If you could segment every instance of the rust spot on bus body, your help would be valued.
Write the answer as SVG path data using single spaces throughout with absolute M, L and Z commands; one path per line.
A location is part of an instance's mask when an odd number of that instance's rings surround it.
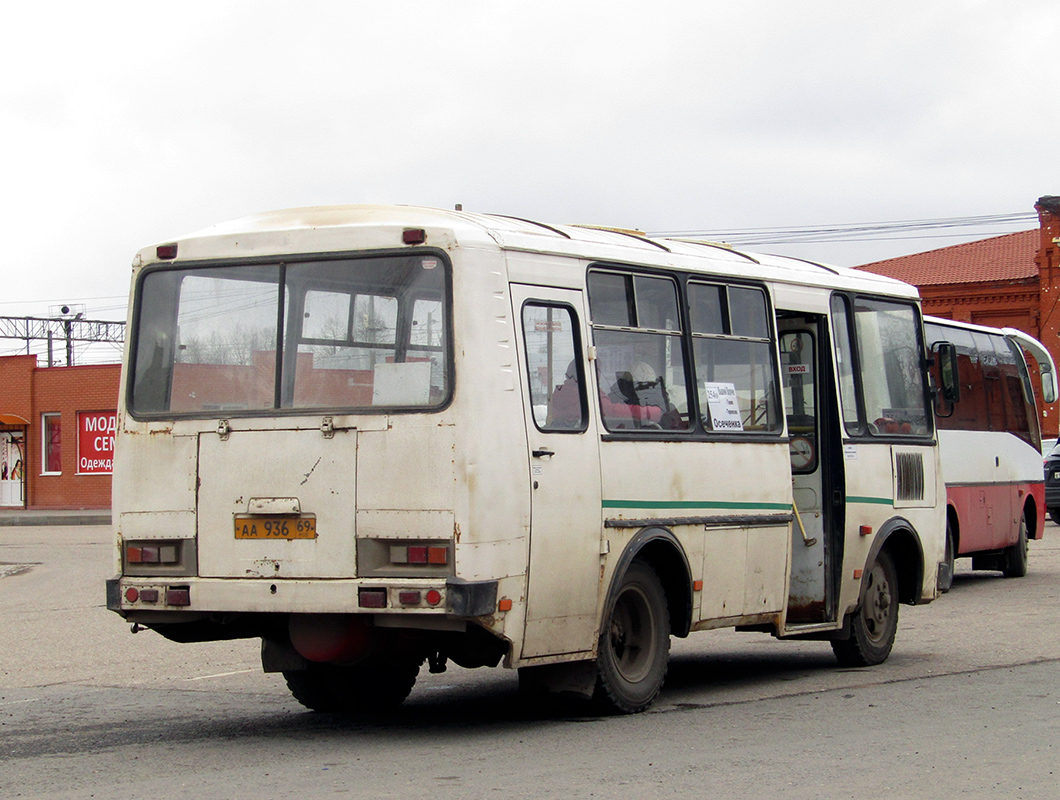
M 815 622 L 824 621 L 826 609 L 824 601 L 820 600 L 801 600 L 797 598 L 793 601 L 789 601 L 787 617 L 788 622 Z

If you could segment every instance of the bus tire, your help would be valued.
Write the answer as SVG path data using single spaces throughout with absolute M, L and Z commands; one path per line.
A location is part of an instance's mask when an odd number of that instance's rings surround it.
M 1049 508 L 1048 512 L 1051 519 L 1055 524 L 1060 525 L 1060 508 Z
M 947 520 L 944 557 L 944 563 L 948 568 L 945 572 L 945 577 L 939 582 L 939 591 L 946 594 L 952 588 L 956 554 L 956 545 L 953 534 L 951 523 Z
M 849 639 L 832 641 L 833 652 L 841 665 L 852 667 L 872 666 L 887 660 L 894 642 L 898 623 L 899 600 L 897 574 L 892 558 L 888 552 L 881 551 L 872 566 L 864 575 L 861 602 L 852 617 Z
M 1018 538 L 1015 544 L 1005 549 L 1002 554 L 1002 571 L 1004 576 L 1010 578 L 1025 577 L 1028 571 L 1029 552 L 1028 529 L 1026 513 L 1024 513 L 1020 521 Z
M 311 710 L 321 712 L 346 713 L 377 712 L 390 710 L 400 705 L 411 692 L 419 672 L 419 662 L 396 665 L 344 666 L 311 662 L 308 669 L 282 672 L 289 689 L 296 700 Z
M 609 713 L 638 713 L 648 708 L 658 695 L 663 685 L 668 665 L 670 626 L 667 600 L 659 578 L 653 568 L 643 561 L 633 561 L 622 578 L 622 582 L 604 619 L 599 639 L 597 668 L 598 674 L 593 699 L 598 708 Z

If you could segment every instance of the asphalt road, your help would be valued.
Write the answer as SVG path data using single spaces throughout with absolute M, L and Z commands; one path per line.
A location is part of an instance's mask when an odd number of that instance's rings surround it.
M 928 607 L 902 607 L 897 644 L 888 662 L 872 669 L 839 670 L 827 644 L 778 642 L 767 636 L 716 630 L 675 642 L 667 686 L 653 709 L 639 716 L 606 718 L 528 707 L 519 702 L 515 673 L 501 669 L 424 674 L 403 708 L 386 718 L 356 720 L 306 712 L 290 697 L 280 676 L 261 674 L 256 641 L 177 646 L 148 631 L 132 636 L 127 624 L 104 608 L 103 581 L 111 572 L 110 532 L 104 527 L 0 528 L 0 798 L 376 798 L 581 797 L 862 798 L 1057 798 L 1060 791 L 1060 530 L 1049 524 L 1044 541 L 1031 543 L 1030 575 L 1010 581 L 995 573 L 971 573 L 961 560 L 953 591 Z

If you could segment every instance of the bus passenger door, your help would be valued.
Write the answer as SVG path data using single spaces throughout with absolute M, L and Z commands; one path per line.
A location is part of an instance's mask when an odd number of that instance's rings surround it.
M 530 530 L 526 624 L 521 656 L 527 658 L 584 651 L 588 659 L 595 640 L 597 606 L 600 589 L 600 538 L 601 520 L 599 451 L 594 426 L 590 424 L 583 331 L 581 326 L 582 292 L 516 284 L 510 285 L 519 341 L 525 424 L 529 460 Z
M 792 560 L 786 621 L 790 625 L 819 623 L 834 620 L 836 615 L 833 565 L 841 563 L 842 522 L 840 509 L 833 504 L 834 492 L 842 478 L 835 472 L 842 467 L 837 454 L 838 431 L 830 431 L 829 421 L 837 418 L 830 410 L 834 391 L 826 388 L 830 386 L 828 365 L 827 336 L 824 318 L 813 315 L 781 316 L 778 320 L 783 388 L 788 428 L 793 490 Z

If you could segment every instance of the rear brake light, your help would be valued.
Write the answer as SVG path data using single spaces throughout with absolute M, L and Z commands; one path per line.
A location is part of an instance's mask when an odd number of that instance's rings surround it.
M 443 566 L 449 564 L 449 545 L 441 544 L 436 545 L 428 544 L 414 544 L 410 545 L 389 545 L 390 564 L 428 565 Z
M 358 596 L 358 603 L 361 608 L 387 608 L 387 593 L 386 589 L 359 589 Z
M 410 546 L 408 549 L 408 563 L 417 564 L 423 564 L 427 563 L 428 549 L 426 546 Z
M 166 604 L 173 606 L 190 606 L 190 588 L 186 587 L 179 587 L 177 588 L 169 588 L 166 592 Z
M 181 564 L 182 546 L 181 541 L 167 540 L 161 541 L 142 541 L 126 543 L 125 550 L 125 560 L 128 565 L 149 565 L 172 566 Z

